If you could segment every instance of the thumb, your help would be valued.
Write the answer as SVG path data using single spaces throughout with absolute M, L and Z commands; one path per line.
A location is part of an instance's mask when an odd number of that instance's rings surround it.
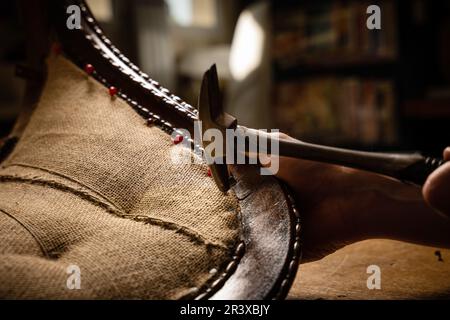
M 423 188 L 423 194 L 424 198 L 428 204 L 440 212 L 450 217 L 450 161 L 450 148 L 446 148 L 444 152 L 444 160 L 448 162 L 446 162 L 429 176 Z
M 450 147 L 447 147 L 444 151 L 444 160 L 446 161 L 450 161 Z

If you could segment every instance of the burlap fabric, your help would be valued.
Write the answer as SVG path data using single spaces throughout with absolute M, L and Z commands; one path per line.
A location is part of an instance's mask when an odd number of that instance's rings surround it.
M 123 100 L 111 98 L 104 87 L 62 57 L 53 57 L 48 62 L 48 79 L 40 101 L 17 147 L 0 167 L 0 298 L 103 298 L 174 299 L 194 296 L 211 282 L 231 258 L 238 235 L 238 203 L 233 194 L 224 195 L 218 191 L 203 164 L 174 164 L 171 160 L 171 152 L 190 153 L 190 150 L 172 144 L 170 136 L 156 127 L 150 128 Z M 75 265 L 80 269 L 81 289 L 71 289 L 73 269 Z

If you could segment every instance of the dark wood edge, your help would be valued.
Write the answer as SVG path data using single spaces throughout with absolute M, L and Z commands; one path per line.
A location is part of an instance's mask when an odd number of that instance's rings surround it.
M 233 189 L 240 202 L 241 242 L 237 247 L 235 255 L 215 281 L 196 297 L 199 299 L 209 298 L 216 299 L 281 299 L 285 297 L 295 277 L 301 253 L 301 234 L 300 219 L 292 197 L 286 189 L 273 177 L 259 175 L 258 168 L 253 166 L 233 166 L 231 171 L 237 182 Z M 145 119 L 151 119 L 164 130 L 171 133 L 179 128 L 183 128 L 193 134 L 194 120 L 198 120 L 198 113 L 196 109 L 183 101 L 144 73 L 118 50 L 105 35 L 83 0 L 49 0 L 50 18 L 65 55 L 82 68 L 88 63 L 93 65 L 95 69 L 93 76 L 107 87 L 114 86 L 119 90 L 118 95 L 123 99 Z M 82 14 L 82 29 L 70 30 L 66 28 L 66 7 L 72 4 L 80 6 Z

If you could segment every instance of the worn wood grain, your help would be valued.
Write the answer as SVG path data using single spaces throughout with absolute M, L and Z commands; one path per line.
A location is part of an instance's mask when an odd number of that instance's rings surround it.
M 367 240 L 346 247 L 318 261 L 301 265 L 289 294 L 288 298 L 293 299 L 433 299 L 450 299 L 450 250 L 415 245 L 402 242 L 387 240 Z M 381 270 L 381 290 L 368 290 L 367 285 L 367 278 L 371 275 L 366 273 L 368 265 L 378 265 Z M 439 261 L 439 257 L 434 253 L 439 249 L 443 261 Z

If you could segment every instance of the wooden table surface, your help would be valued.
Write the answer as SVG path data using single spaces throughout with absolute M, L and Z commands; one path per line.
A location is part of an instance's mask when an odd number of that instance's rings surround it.
M 296 278 L 287 299 L 434 299 L 450 299 L 450 250 L 415 245 L 402 242 L 387 240 L 367 240 L 346 247 L 318 261 L 300 265 Z M 369 265 L 378 265 L 381 273 L 381 289 L 375 289 L 369 290 L 367 286 L 367 278 L 372 275 L 366 272 Z M 435 254 L 438 249 L 441 254 L 441 259 Z

